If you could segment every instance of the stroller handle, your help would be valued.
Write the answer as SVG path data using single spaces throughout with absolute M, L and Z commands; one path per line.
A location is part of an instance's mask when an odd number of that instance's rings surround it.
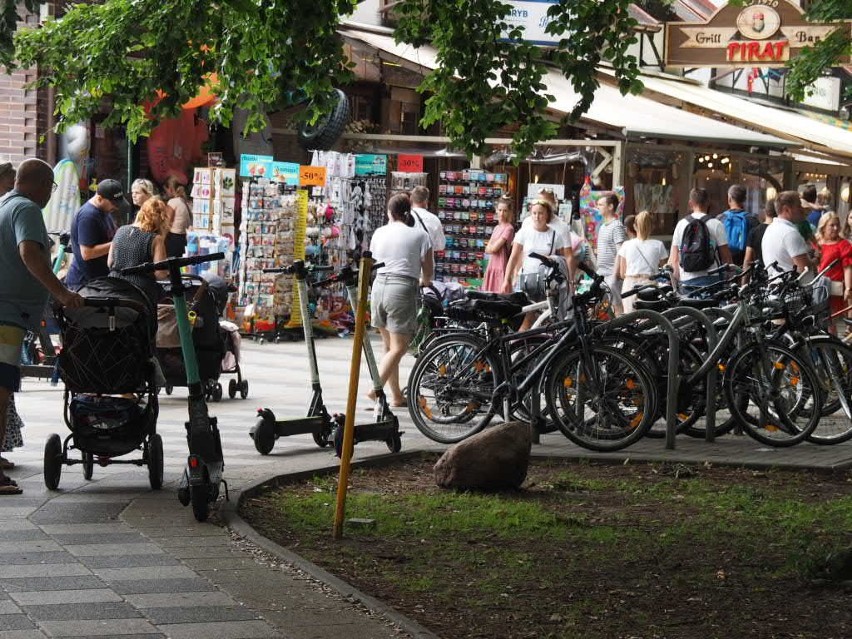
M 173 257 L 162 261 L 146 263 L 138 266 L 122 269 L 121 273 L 124 275 L 148 273 L 160 270 L 168 270 L 185 266 L 194 265 L 224 259 L 225 255 L 223 252 L 219 252 L 206 255 L 202 255 L 185 257 Z
M 141 303 L 134 300 L 111 297 L 88 297 L 84 299 L 84 306 L 99 308 L 108 308 L 113 309 L 119 307 L 130 308 L 138 312 L 143 313 L 149 312 L 145 306 Z

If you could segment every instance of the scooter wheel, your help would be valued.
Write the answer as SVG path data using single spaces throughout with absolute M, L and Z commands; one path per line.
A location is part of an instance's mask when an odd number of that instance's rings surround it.
M 255 446 L 258 452 L 263 455 L 268 455 L 274 446 L 276 438 L 275 433 L 275 425 L 273 420 L 265 418 L 263 415 L 259 415 L 256 422 L 254 430 L 254 440 Z
M 150 437 L 148 445 L 148 455 L 147 459 L 149 478 L 149 482 L 152 490 L 160 490 L 163 484 L 164 470 L 163 445 L 160 434 L 155 434 Z
M 180 504 L 184 507 L 189 505 L 191 500 L 189 487 L 178 488 L 177 494 L 178 500 Z
M 221 384 L 217 382 L 212 388 L 211 392 L 212 400 L 215 402 L 221 402 L 223 395 L 223 388 Z
M 386 444 L 388 448 L 391 453 L 397 453 L 401 451 L 402 446 L 401 437 L 399 433 L 395 433 L 386 440 Z
M 166 384 L 164 387 L 165 392 L 167 396 L 168 396 L 172 395 L 174 387 L 170 384 Z
M 93 476 L 94 460 L 93 455 L 90 453 L 82 452 L 83 465 L 82 463 L 83 471 L 83 476 L 86 481 L 91 480 Z
M 45 445 L 44 456 L 44 479 L 46 487 L 50 490 L 57 490 L 60 481 L 63 463 L 64 463 L 62 442 L 58 434 L 51 434 Z
M 239 385 L 239 389 L 240 395 L 242 399 L 247 399 L 249 392 L 249 385 L 248 380 L 242 380 Z
M 236 379 L 230 379 L 228 386 L 228 394 L 230 399 L 235 398 L 238 389 L 238 385 Z
M 315 442 L 319 447 L 324 448 L 328 446 L 330 442 L 334 428 L 328 425 L 324 425 L 319 431 L 314 431 L 312 435 Z
M 209 492 L 207 485 L 200 485 L 196 486 L 190 486 L 190 495 L 193 514 L 196 520 L 202 523 L 208 519 L 210 508 L 210 504 L 208 500 Z

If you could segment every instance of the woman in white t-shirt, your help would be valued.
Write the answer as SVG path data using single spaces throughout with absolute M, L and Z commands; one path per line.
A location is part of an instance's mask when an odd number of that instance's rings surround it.
M 635 218 L 636 237 L 623 243 L 618 251 L 616 261 L 616 269 L 617 279 L 623 280 L 622 291 L 626 292 L 640 286 L 653 283 L 653 278 L 657 273 L 659 268 L 669 256 L 662 241 L 649 238 L 654 223 L 652 215 L 647 211 L 642 211 Z M 634 295 L 623 299 L 623 308 L 625 313 L 634 311 Z
M 409 225 L 412 204 L 407 194 L 396 194 L 388 202 L 388 223 L 374 232 L 370 245 L 373 260 L 385 264 L 377 270 L 370 297 L 372 326 L 378 328 L 383 340 L 385 352 L 379 364 L 379 372 L 383 386 L 386 382 L 390 388 L 390 404 L 398 408 L 406 404 L 399 382 L 399 365 L 416 330 L 417 297 L 418 285 L 430 286 L 433 274 L 433 253 L 429 236 L 420 225 Z M 368 395 L 371 399 L 375 399 L 371 391 Z
M 502 293 L 512 292 L 516 278 L 519 274 L 522 281 L 525 276 L 533 278 L 539 273 L 541 264 L 539 260 L 529 257 L 532 252 L 545 256 L 562 256 L 571 264 L 572 254 L 571 247 L 567 245 L 564 236 L 548 225 L 554 214 L 553 206 L 548 200 L 540 199 L 532 201 L 530 212 L 531 224 L 524 225 L 514 238 L 511 252 L 504 276 Z M 528 314 L 519 330 L 527 328 L 533 322 L 534 314 Z

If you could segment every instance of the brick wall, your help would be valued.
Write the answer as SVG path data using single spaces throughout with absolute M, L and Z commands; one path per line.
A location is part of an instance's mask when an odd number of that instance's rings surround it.
M 38 149 L 39 126 L 37 90 L 24 87 L 36 78 L 35 70 L 17 70 L 10 75 L 6 74 L 5 69 L 0 69 L 0 162 L 11 161 L 16 164 L 25 158 L 36 156 Z

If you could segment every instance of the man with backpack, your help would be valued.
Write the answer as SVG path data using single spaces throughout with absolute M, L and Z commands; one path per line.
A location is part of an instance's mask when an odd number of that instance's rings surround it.
M 682 287 L 700 287 L 720 281 L 724 274 L 708 275 L 708 271 L 721 265 L 731 263 L 731 253 L 728 246 L 728 239 L 723 224 L 717 219 L 708 216 L 707 211 L 709 196 L 705 189 L 697 188 L 690 191 L 689 204 L 691 214 L 680 220 L 676 226 L 673 237 L 669 262 Z
M 758 215 L 745 211 L 744 206 L 747 194 L 746 188 L 739 184 L 734 184 L 728 190 L 728 203 L 729 209 L 719 215 L 717 219 L 722 222 L 728 241 L 728 247 L 731 253 L 732 263 L 742 267 L 749 234 L 759 223 Z

